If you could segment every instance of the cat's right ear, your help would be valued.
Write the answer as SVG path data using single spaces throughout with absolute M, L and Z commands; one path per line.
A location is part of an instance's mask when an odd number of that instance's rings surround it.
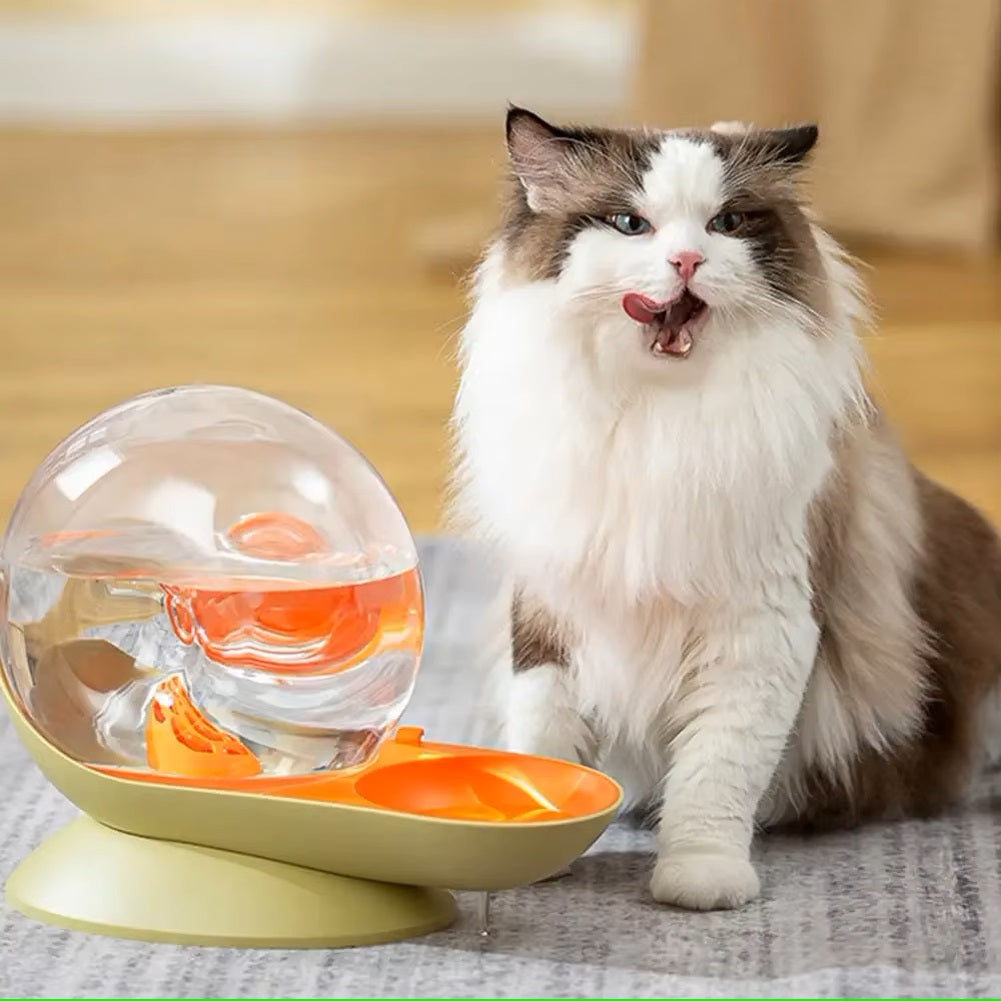
M 566 160 L 572 146 L 572 141 L 569 135 L 526 109 L 510 106 L 507 113 L 506 126 L 507 149 L 513 170 L 524 190 L 529 208 L 537 213 L 555 207 L 562 191 Z

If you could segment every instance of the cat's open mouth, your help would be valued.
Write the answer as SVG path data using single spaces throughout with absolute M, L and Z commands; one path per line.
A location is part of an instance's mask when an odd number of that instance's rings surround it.
M 632 292 L 626 293 L 622 299 L 622 307 L 630 318 L 648 328 L 650 339 L 649 346 L 652 354 L 684 358 L 689 354 L 693 345 L 693 334 L 696 326 L 707 310 L 707 304 L 686 288 L 678 297 L 669 302 L 659 302 L 640 293 Z

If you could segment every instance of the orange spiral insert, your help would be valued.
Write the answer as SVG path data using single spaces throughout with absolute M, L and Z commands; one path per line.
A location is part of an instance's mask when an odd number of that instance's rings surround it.
M 237 779 L 260 775 L 261 767 L 256 757 L 236 738 L 210 723 L 194 706 L 179 676 L 175 675 L 158 686 L 149 707 L 145 730 L 147 758 L 150 767 L 159 772 L 209 779 Z

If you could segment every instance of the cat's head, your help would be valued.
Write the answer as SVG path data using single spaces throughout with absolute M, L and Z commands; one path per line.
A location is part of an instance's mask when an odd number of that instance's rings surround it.
M 728 122 L 705 130 L 653 131 L 555 127 L 527 110 L 510 108 L 507 119 L 507 144 L 514 175 L 501 239 L 508 276 L 517 283 L 549 282 L 557 289 L 559 306 L 599 326 L 606 349 L 631 353 L 637 366 L 673 366 L 705 349 L 729 330 L 781 318 L 807 328 L 827 310 L 820 249 L 798 190 L 799 175 L 819 133 L 815 125 L 763 131 Z

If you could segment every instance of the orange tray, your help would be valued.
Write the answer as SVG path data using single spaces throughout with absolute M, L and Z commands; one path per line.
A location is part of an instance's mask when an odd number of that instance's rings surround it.
M 445 819 L 499 823 L 554 822 L 591 815 L 612 807 L 620 796 L 617 785 L 601 773 L 564 761 L 458 745 L 425 742 L 421 727 L 403 726 L 381 744 L 371 762 L 357 768 L 295 776 L 263 776 L 256 758 L 239 741 L 215 727 L 194 709 L 180 685 L 171 690 L 175 702 L 166 716 L 152 702 L 147 731 L 151 770 L 93 766 L 105 774 L 153 783 L 246 792 L 359 806 Z

